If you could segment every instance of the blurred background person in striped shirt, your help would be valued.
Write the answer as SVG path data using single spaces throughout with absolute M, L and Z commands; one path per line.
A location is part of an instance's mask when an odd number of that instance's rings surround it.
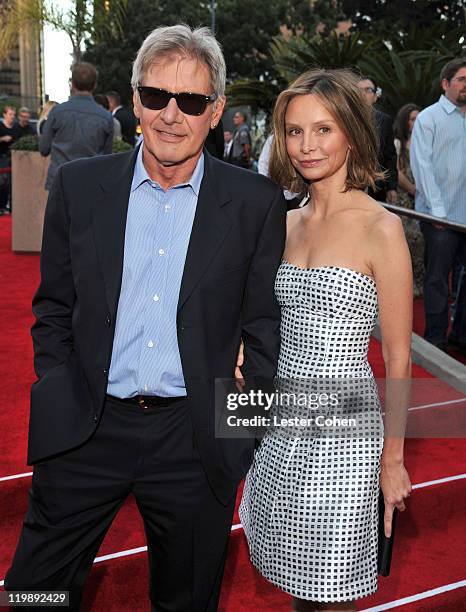
M 466 224 L 466 56 L 449 61 L 443 68 L 440 77 L 443 93 L 439 101 L 423 110 L 418 116 L 413 129 L 411 148 L 411 165 L 416 185 L 415 204 L 416 210 L 450 221 Z M 425 241 L 424 303 L 426 320 L 425 339 L 443 350 L 446 348 L 449 319 L 449 276 L 456 259 L 460 260 L 463 270 L 466 265 L 466 234 L 445 228 L 441 225 L 422 222 L 421 228 Z M 466 346 L 465 311 L 466 283 L 461 281 L 461 273 L 458 287 L 455 317 L 448 341 L 464 350 Z

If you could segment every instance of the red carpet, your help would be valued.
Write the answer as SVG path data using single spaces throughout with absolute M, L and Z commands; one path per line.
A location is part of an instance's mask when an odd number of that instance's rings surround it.
M 464 509 L 466 505 L 466 479 L 462 479 L 416 489 L 410 498 L 408 510 L 399 518 L 392 576 L 380 580 L 378 593 L 358 603 L 358 609 L 362 610 L 458 582 L 466 578 L 466 551 L 464 545 Z M 29 388 L 34 378 L 29 330 L 32 321 L 30 303 L 39 278 L 38 256 L 13 254 L 10 250 L 11 219 L 3 217 L 0 221 L 0 324 L 1 410 L 3 429 L 0 463 L 0 478 L 30 471 L 25 463 Z M 148 611 L 146 553 L 140 553 L 95 563 L 85 595 L 85 610 L 128 611 Z M 243 532 L 239 528 L 232 533 L 220 608 L 221 612 L 243 612 L 291 609 L 290 598 L 273 587 L 254 570 L 249 562 Z M 453 439 L 409 439 L 406 443 L 406 463 L 413 483 L 422 483 L 465 473 L 465 440 Z M 10 562 L 26 507 L 30 477 L 1 481 L 2 501 L 0 512 L 1 545 L 0 550 L 0 579 L 2 579 Z M 130 497 L 115 521 L 102 546 L 99 556 L 125 551 L 145 545 L 142 525 L 133 501 Z M 410 405 L 417 406 L 455 400 L 460 394 L 415 365 L 413 375 L 419 379 L 426 379 L 424 385 L 416 389 Z M 466 609 L 466 588 L 458 589 L 397 607 L 401 610 L 411 612 L 442 610 L 455 612 Z M 410 413 L 410 419 L 432 419 L 434 410 L 444 410 L 448 418 L 460 418 L 463 404 L 451 404 L 444 407 L 432 407 Z M 370 360 L 376 377 L 382 377 L 385 372 L 379 343 L 371 341 Z
M 413 331 L 417 334 L 423 337 L 425 325 L 425 321 L 424 304 L 423 298 L 418 298 L 414 300 L 413 309 Z M 466 364 L 466 354 L 453 347 L 448 347 L 447 351 L 450 356 L 464 364 Z

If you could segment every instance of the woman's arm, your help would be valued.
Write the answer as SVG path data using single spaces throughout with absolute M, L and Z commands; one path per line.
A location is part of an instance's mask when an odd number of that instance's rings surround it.
M 415 194 L 415 184 L 410 181 L 407 177 L 405 173 L 400 168 L 398 165 L 398 183 L 399 187 L 405 191 L 414 198 Z
M 372 228 L 370 242 L 371 266 L 377 286 L 380 325 L 382 338 L 382 349 L 386 372 L 385 430 L 384 446 L 381 462 L 381 473 L 380 480 L 385 502 L 385 532 L 388 537 L 391 532 L 391 518 L 395 505 L 400 511 L 405 509 L 404 500 L 412 490 L 409 477 L 404 466 L 404 438 L 410 390 L 411 362 L 412 305 L 412 265 L 400 218 L 384 211 L 378 217 Z

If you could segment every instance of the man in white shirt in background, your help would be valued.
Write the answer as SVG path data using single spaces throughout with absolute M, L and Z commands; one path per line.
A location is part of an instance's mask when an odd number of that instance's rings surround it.
M 414 126 L 410 152 L 412 169 L 416 185 L 415 210 L 447 220 L 466 224 L 466 56 L 448 62 L 441 71 L 440 80 L 444 93 L 436 103 L 426 108 L 419 114 Z M 425 241 L 424 307 L 426 320 L 425 339 L 443 350 L 447 347 L 447 335 L 449 319 L 448 299 L 449 295 L 448 278 L 457 257 L 466 267 L 466 234 L 445 228 L 440 225 L 421 222 L 421 228 Z M 454 323 L 448 342 L 466 349 L 466 281 L 460 284 Z

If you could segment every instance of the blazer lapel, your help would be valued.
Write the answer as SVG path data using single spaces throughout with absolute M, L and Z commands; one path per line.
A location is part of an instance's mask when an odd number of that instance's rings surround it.
M 231 226 L 231 221 L 222 206 L 232 199 L 230 195 L 216 173 L 216 161 L 204 150 L 205 159 L 204 175 L 201 186 L 183 273 L 178 305 L 178 311 L 180 310 L 206 271 L 210 263 L 219 249 L 228 233 Z
M 93 206 L 92 221 L 95 243 L 105 288 L 108 305 L 112 318 L 116 313 L 122 278 L 125 234 L 126 221 L 130 191 L 138 149 L 133 152 L 116 157 L 110 171 L 101 179 L 101 193 Z

